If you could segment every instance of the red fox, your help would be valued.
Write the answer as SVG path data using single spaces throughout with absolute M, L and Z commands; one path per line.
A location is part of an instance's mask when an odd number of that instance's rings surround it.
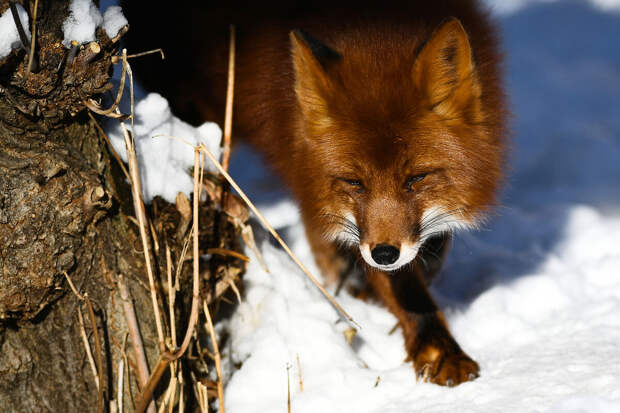
M 335 0 L 304 3 L 287 2 L 235 2 L 195 9 L 193 3 L 168 7 L 126 5 L 136 46 L 164 47 L 168 56 L 163 71 L 153 70 L 153 61 L 145 61 L 144 80 L 151 89 L 161 91 L 170 101 L 174 111 L 192 122 L 222 121 L 225 96 L 229 22 L 237 25 L 237 60 L 233 134 L 252 143 L 282 177 L 298 201 L 308 238 L 320 269 L 330 282 L 337 280 L 355 259 L 365 264 L 366 279 L 376 295 L 397 318 L 404 336 L 406 350 L 418 377 L 442 385 L 453 386 L 479 377 L 479 366 L 460 347 L 450 333 L 445 319 L 426 288 L 439 270 L 454 231 L 476 227 L 493 204 L 501 181 L 505 147 L 505 101 L 502 89 L 496 31 L 478 2 L 465 0 L 376 2 Z M 164 19 L 178 23 L 162 31 Z M 139 9 L 132 18 L 132 7 Z

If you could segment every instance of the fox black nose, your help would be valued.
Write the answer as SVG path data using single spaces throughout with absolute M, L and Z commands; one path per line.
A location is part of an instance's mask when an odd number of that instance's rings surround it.
M 399 249 L 391 245 L 385 244 L 378 244 L 371 252 L 371 256 L 375 262 L 381 265 L 387 265 L 392 264 L 398 260 L 400 254 Z

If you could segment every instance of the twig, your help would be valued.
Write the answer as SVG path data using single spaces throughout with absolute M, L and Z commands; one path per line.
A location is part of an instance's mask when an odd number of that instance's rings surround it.
M 72 40 L 70 43 L 71 46 L 69 52 L 67 56 L 67 63 L 68 65 L 72 65 L 77 54 L 80 48 L 80 44 L 75 40 Z M 60 68 L 61 66 L 59 66 L 59 70 Z M 62 65 L 62 61 L 61 64 Z
M 108 136 L 99 124 L 90 111 L 88 113 L 95 126 L 99 132 L 103 137 L 107 143 L 109 147 L 109 149 L 113 156 L 116 160 L 128 181 L 131 181 L 130 175 L 121 159 L 111 143 Z
M 259 219 L 262 223 L 304 273 L 314 284 L 324 296 L 348 323 L 359 329 L 360 327 L 325 289 L 299 260 L 264 217 L 249 199 L 243 191 L 226 171 L 204 144 L 199 144 L 201 148 L 220 172 L 237 192 Z
M 286 367 L 287 375 L 287 413 L 291 413 L 291 401 L 290 382 L 290 370 L 291 366 L 287 363 Z
M 32 20 L 33 22 L 31 38 L 31 42 L 28 62 L 27 71 L 28 73 L 37 70 L 38 65 L 34 60 L 35 52 L 35 48 L 36 28 L 37 18 L 38 0 L 35 0 Z
M 118 376 L 117 391 L 117 401 L 118 411 L 121 413 L 123 412 L 123 399 L 124 377 L 124 360 L 122 357 L 119 361 L 118 373 L 119 377 Z
M 80 294 L 78 292 L 71 279 L 65 270 L 63 273 L 65 276 L 72 291 L 80 301 L 84 301 L 84 297 Z
M 30 53 L 28 40 L 17 10 L 16 5 L 12 0 L 9 5 L 19 36 L 22 44 L 24 48 L 28 53 Z
M 168 290 L 169 315 L 170 321 L 171 335 L 172 347 L 176 348 L 177 344 L 176 337 L 176 329 L 175 320 L 174 307 L 176 296 L 176 289 L 172 282 L 172 265 L 170 249 L 166 241 L 165 245 L 166 259 Z
M 132 347 L 136 362 L 138 383 L 139 383 L 142 390 L 145 387 L 149 379 L 149 371 L 143 344 L 139 329 L 137 320 L 132 302 L 131 302 L 129 290 L 125 282 L 124 277 L 120 276 L 117 283 L 118 283 L 119 291 L 131 339 Z M 153 403 L 153 412 L 155 407 Z
M 103 391 L 102 364 L 103 366 L 102 357 L 102 352 L 98 329 L 96 324 L 95 317 L 91 302 L 89 298 L 87 292 L 83 296 L 86 303 L 93 332 L 95 345 L 97 370 L 98 370 L 99 383 L 97 401 L 97 412 L 102 413 L 104 405 L 103 395 Z
M 98 390 L 100 385 L 97 370 L 88 339 L 85 330 L 84 322 L 80 306 L 78 306 L 77 310 L 78 314 L 78 318 L 80 326 L 80 331 L 82 339 L 85 349 L 87 357 L 93 373 L 97 390 Z
M 193 226 L 192 230 L 193 246 L 193 294 L 189 320 L 184 339 L 180 347 L 172 354 L 168 352 L 164 352 L 159 359 L 156 368 L 148 379 L 147 383 L 141 393 L 136 408 L 136 413 L 142 413 L 151 398 L 154 390 L 167 366 L 171 361 L 178 360 L 185 352 L 190 342 L 198 316 L 199 288 L 199 261 L 198 238 L 198 204 L 200 196 L 199 174 L 200 172 L 200 149 L 196 146 L 194 160 L 194 181 Z
M 300 392 L 303 392 L 303 383 L 301 366 L 299 354 L 297 352 L 296 357 L 296 358 L 298 369 L 299 386 Z
M 221 358 L 217 341 L 216 335 L 213 324 L 211 316 L 207 305 L 206 300 L 203 300 L 203 309 L 205 316 L 207 325 L 207 329 L 210 335 L 211 340 L 213 348 L 216 371 L 218 379 L 217 386 L 218 396 L 220 409 L 219 410 L 220 413 L 225 413 L 225 408 L 223 390 L 223 382 L 221 368 Z
M 233 111 L 235 68 L 235 26 L 230 24 L 229 56 L 227 90 L 225 116 L 224 133 L 222 145 L 223 146 L 222 163 L 224 170 L 228 170 L 230 154 L 231 138 Z
M 126 66 L 127 65 L 123 64 L 119 88 L 117 94 L 116 98 L 112 105 L 107 109 L 102 109 L 97 102 L 91 99 L 85 100 L 82 103 L 94 112 L 101 115 L 105 115 L 109 117 L 116 118 L 124 117 L 126 116 L 119 113 L 113 113 L 118 107 L 122 98 L 124 88 L 125 84 L 126 70 Z M 124 55 L 126 54 L 125 48 L 123 51 Z M 132 118 L 133 116 L 133 110 L 132 112 Z
M 146 216 L 141 196 L 142 191 L 137 159 L 132 138 L 130 139 L 129 134 L 123 122 L 121 122 L 121 127 L 124 135 L 131 179 L 132 194 L 135 212 L 139 223 L 139 230 L 142 243 L 144 257 L 149 281 L 149 285 L 154 313 L 160 351 L 165 351 L 164 337 L 154 280 L 150 251 L 148 243 L 148 237 L 146 229 Z
M 190 317 L 185 336 L 180 348 L 173 354 L 173 359 L 179 359 L 187 348 L 192 337 L 194 326 L 198 317 L 199 295 L 199 263 L 198 226 L 199 222 L 198 205 L 200 197 L 199 172 L 202 168 L 200 166 L 200 149 L 196 146 L 194 153 L 194 183 L 193 206 L 193 268 L 193 291 Z
M 162 60 L 165 60 L 165 56 L 163 50 L 164 49 L 159 48 L 151 50 L 134 54 L 128 55 L 125 57 L 128 59 L 145 56 L 146 55 L 157 53 L 159 52 L 161 56 Z M 112 63 L 115 64 L 122 60 L 122 56 L 112 56 Z
M 236 258 L 237 258 L 243 261 L 248 262 L 250 261 L 249 257 L 248 257 L 243 254 L 230 250 L 222 248 L 210 248 L 206 250 L 207 255 L 208 254 L 217 255 L 230 256 Z
M 151 375 L 146 382 L 138 397 L 138 400 L 135 411 L 137 413 L 143 413 L 149 404 L 154 403 L 151 399 L 154 391 L 161 377 L 171 361 L 167 352 L 161 355 Z

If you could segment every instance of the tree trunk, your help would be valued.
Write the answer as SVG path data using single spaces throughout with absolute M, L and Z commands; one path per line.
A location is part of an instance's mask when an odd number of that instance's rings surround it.
M 124 404 L 128 411 L 139 391 L 127 325 L 117 285 L 119 275 L 127 280 L 151 370 L 160 354 L 140 237 L 135 222 L 130 189 L 108 145 L 85 108 L 84 101 L 110 89 L 111 58 L 119 47 L 99 27 L 96 40 L 101 50 L 93 58 L 88 47 L 81 47 L 74 58 L 62 44 L 62 25 L 68 13 L 68 0 L 40 0 L 38 8 L 36 46 L 37 68 L 29 73 L 27 69 L 28 55 L 24 49 L 17 49 L 0 61 L 0 411 L 19 412 L 95 411 L 99 401 L 107 410 L 116 396 L 120 361 L 128 362 L 130 375 L 125 375 Z M 158 200 L 148 209 L 158 241 L 152 247 L 156 271 L 165 280 L 166 261 L 163 247 L 165 241 L 172 250 L 173 262 L 179 259 L 186 233 L 182 216 L 173 205 Z M 213 246 L 235 249 L 235 228 L 224 219 L 216 219 L 214 209 L 207 205 L 201 205 L 201 250 Z M 176 309 L 178 334 L 181 340 L 191 299 L 190 264 L 181 273 L 181 290 L 178 294 Z M 98 392 L 81 333 L 87 334 L 95 363 L 101 357 L 102 395 Z M 88 296 L 94 310 L 94 320 L 90 317 L 87 305 L 70 290 L 69 278 L 80 296 Z M 163 301 L 167 288 L 158 288 L 160 312 L 167 315 L 168 304 Z M 34 1 L 21 0 L 32 20 Z M 9 8 L 8 2 L 0 0 L 0 15 Z M 203 280 L 201 286 L 203 290 L 214 285 Z M 83 313 L 83 326 L 79 320 L 78 311 Z M 171 322 L 164 317 L 165 328 Z

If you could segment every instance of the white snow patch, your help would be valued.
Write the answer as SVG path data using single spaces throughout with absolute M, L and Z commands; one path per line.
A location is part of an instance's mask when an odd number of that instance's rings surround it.
M 76 41 L 81 44 L 96 40 L 95 32 L 97 27 L 101 25 L 103 18 L 100 12 L 91 0 L 72 0 L 69 9 L 70 13 L 63 25 L 64 40 L 63 45 L 70 49 L 72 41 Z
M 8 8 L 0 17 L 0 59 L 4 58 L 10 53 L 12 49 L 17 48 L 21 46 L 21 42 L 17 28 L 10 9 Z M 16 6 L 20 20 L 28 38 L 30 40 L 29 18 L 28 14 L 21 4 L 16 4 Z
M 150 202 L 157 194 L 173 204 L 179 191 L 189 195 L 193 190 L 193 180 L 189 173 L 194 161 L 194 151 L 192 147 L 168 136 L 174 136 L 188 142 L 192 145 L 197 145 L 202 142 L 219 159 L 220 153 L 221 130 L 215 123 L 207 122 L 198 127 L 193 127 L 173 116 L 167 101 L 160 94 L 150 93 L 135 105 L 135 145 L 140 169 L 144 202 Z M 110 122 L 107 132 L 114 147 L 123 160 L 127 161 L 125 144 L 120 124 L 116 122 Z M 214 172 L 215 168 L 207 158 L 205 168 Z M 127 128 L 131 124 L 126 122 Z M 167 135 L 158 137 L 154 135 Z
M 126 26 L 128 22 L 122 12 L 122 8 L 119 6 L 109 6 L 103 15 L 103 27 L 106 32 L 107 36 L 111 39 L 115 37 L 118 33 L 122 27 Z

